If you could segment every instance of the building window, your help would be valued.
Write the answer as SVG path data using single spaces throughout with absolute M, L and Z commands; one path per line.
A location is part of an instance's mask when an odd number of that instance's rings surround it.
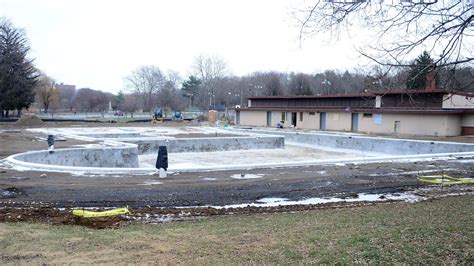
M 309 115 L 315 115 L 315 112 L 309 112 Z
M 287 113 L 283 112 L 281 114 L 281 121 L 285 121 L 286 119 L 285 114 Z
M 303 112 L 300 112 L 300 122 L 304 121 L 303 120 Z
M 382 114 L 376 114 L 373 116 L 373 120 L 374 124 L 381 125 L 383 123 L 383 119 Z
M 363 113 L 363 117 L 366 118 L 372 118 L 373 114 L 372 116 L 372 113 Z

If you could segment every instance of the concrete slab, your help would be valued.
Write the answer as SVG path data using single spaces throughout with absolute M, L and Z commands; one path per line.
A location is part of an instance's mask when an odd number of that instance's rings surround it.
M 233 167 L 231 168 L 240 167 L 240 168 L 253 167 L 265 164 L 279 164 L 286 165 L 297 162 L 316 162 L 320 160 L 336 159 L 367 158 L 375 155 L 372 154 L 363 154 L 355 152 L 350 153 L 342 151 L 326 150 L 294 145 L 286 145 L 284 149 L 270 149 L 248 150 L 221 151 L 211 152 L 198 152 L 170 153 L 168 154 L 170 169 L 178 171 L 197 169 L 207 169 Z M 153 167 L 155 163 L 157 154 L 139 155 L 140 167 Z

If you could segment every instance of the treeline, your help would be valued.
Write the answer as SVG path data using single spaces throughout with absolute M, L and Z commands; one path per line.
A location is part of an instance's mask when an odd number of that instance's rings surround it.
M 33 65 L 33 60 L 28 58 L 29 46 L 23 31 L 14 27 L 7 19 L 0 19 L 0 109 L 2 116 L 8 116 L 11 110 L 21 111 L 36 101 L 41 109 L 45 112 L 61 110 L 65 111 L 104 112 L 109 109 L 109 102 L 114 110 L 132 113 L 139 110 L 150 111 L 156 107 L 172 110 L 193 110 L 222 109 L 238 105 L 245 106 L 247 97 L 258 96 L 323 95 L 368 92 L 376 90 L 407 89 L 424 89 L 428 72 L 435 73 L 437 88 L 474 92 L 474 68 L 469 66 L 452 68 L 436 68 L 428 53 L 424 53 L 412 61 L 410 67 L 400 68 L 388 68 L 376 66 L 369 70 L 340 71 L 332 70 L 310 74 L 306 73 L 256 72 L 243 76 L 232 75 L 226 62 L 221 57 L 201 55 L 195 58 L 188 77 L 181 77 L 177 71 L 162 71 L 158 66 L 150 65 L 137 68 L 124 78 L 124 86 L 117 95 L 87 88 L 76 89 L 75 86 L 58 84 L 51 78 L 37 70 Z
M 117 95 L 87 88 L 75 89 L 74 86 L 58 84 L 46 76 L 42 75 L 36 90 L 36 100 L 44 112 L 61 110 L 66 111 L 95 112 L 104 112 L 108 110 L 110 101 L 113 110 L 133 113 L 139 111 L 150 111 L 154 108 L 158 107 L 169 110 L 189 110 L 194 109 L 205 110 L 209 108 L 220 109 L 231 107 L 238 105 L 245 106 L 247 97 L 260 96 L 324 95 L 329 94 L 344 94 L 366 92 L 378 90 L 409 89 L 423 88 L 426 76 L 416 77 L 420 85 L 414 87 L 408 82 L 410 75 L 416 75 L 417 72 L 410 74 L 410 69 L 399 71 L 395 73 L 376 67 L 370 73 L 329 70 L 317 74 L 269 72 L 257 72 L 244 76 L 225 75 L 204 79 L 198 72 L 184 80 L 175 72 L 169 71 L 165 74 L 157 66 L 142 66 L 125 79 L 125 86 L 127 93 L 120 91 Z M 474 69 L 469 67 L 459 69 L 454 72 L 443 69 L 437 70 L 437 80 L 438 88 L 454 89 L 474 92 Z
M 429 71 L 435 71 L 436 75 L 437 88 L 442 89 L 469 91 L 474 92 L 474 68 L 465 67 L 452 71 L 444 68 L 440 69 L 433 69 L 431 58 L 421 58 L 427 55 L 420 55 L 421 62 L 414 61 L 413 67 L 397 70 L 375 67 L 368 72 L 361 71 L 345 71 L 329 70 L 319 73 L 312 74 L 302 73 L 257 72 L 241 77 L 227 74 L 223 71 L 211 71 L 212 67 L 203 69 L 195 68 L 193 74 L 179 84 L 177 76 L 171 81 L 166 75 L 162 75 L 164 82 L 153 81 L 153 77 L 160 76 L 156 73 L 142 79 L 155 84 L 162 84 L 155 86 L 142 82 L 129 83 L 128 88 L 134 91 L 133 101 L 141 101 L 144 110 L 149 110 L 155 106 L 173 109 L 181 109 L 194 107 L 199 109 L 232 107 L 236 105 L 246 105 L 246 98 L 254 96 L 277 96 L 310 95 L 345 94 L 384 90 L 417 89 L 425 89 L 426 76 Z M 157 72 L 161 72 L 157 66 L 146 66 L 147 70 L 152 68 Z M 134 73 L 133 78 L 138 73 L 149 73 L 138 68 Z M 213 76 L 205 73 L 206 69 L 211 73 L 224 73 Z M 207 58 L 210 62 L 216 59 Z M 135 86 L 142 83 L 142 87 Z
M 104 112 L 108 110 L 109 106 L 109 102 L 113 100 L 115 96 L 111 93 L 107 93 L 99 90 L 95 90 L 88 88 L 76 89 L 74 85 L 57 84 L 53 79 L 43 74 L 40 75 L 39 81 L 35 89 L 36 98 L 36 102 L 43 111 L 44 113 L 60 111 L 58 110 L 73 112 L 71 111 L 94 112 Z
M 86 88 L 76 90 L 73 86 L 58 84 L 43 75 L 36 93 L 36 99 L 45 112 L 59 110 L 90 112 L 103 112 L 108 110 L 110 101 L 113 110 L 133 113 L 140 110 L 149 111 L 156 107 L 171 110 L 186 110 L 195 109 L 206 110 L 210 108 L 218 109 L 240 105 L 246 106 L 246 97 L 257 96 L 280 96 L 342 94 L 355 93 L 394 89 L 424 89 L 426 75 L 417 75 L 420 71 L 410 73 L 410 68 L 393 74 L 379 67 L 372 69 L 371 73 L 328 70 L 324 72 L 313 74 L 299 73 L 257 72 L 241 77 L 230 75 L 224 75 L 208 79 L 204 82 L 199 72 L 183 81 L 177 72 L 169 71 L 165 74 L 157 66 L 145 66 L 137 69 L 125 79 L 127 93 L 120 92 L 116 95 Z M 474 91 L 474 68 L 465 67 L 453 72 L 442 69 L 437 71 L 438 88 Z M 417 77 L 414 81 L 420 83 L 414 86 L 410 79 L 410 75 Z

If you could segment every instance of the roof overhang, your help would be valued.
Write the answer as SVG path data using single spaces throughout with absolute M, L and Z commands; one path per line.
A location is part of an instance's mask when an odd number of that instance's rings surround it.
M 411 114 L 436 114 L 438 115 L 453 114 L 474 113 L 474 109 L 411 109 L 383 108 L 327 108 L 321 107 L 317 108 L 299 107 L 252 107 L 250 108 L 244 108 L 234 109 L 237 111 L 269 111 L 302 112 L 341 112 L 352 113 L 356 112 L 365 113 L 388 113 Z

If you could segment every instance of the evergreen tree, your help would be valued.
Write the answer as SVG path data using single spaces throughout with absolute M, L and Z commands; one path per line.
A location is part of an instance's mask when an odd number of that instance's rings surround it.
M 30 49 L 25 35 L 21 30 L 16 28 L 6 19 L 0 19 L 0 106 L 1 116 L 8 115 L 9 110 L 18 110 L 19 115 L 23 108 L 28 108 L 34 101 L 35 96 L 34 91 L 39 75 L 37 70 L 33 66 L 32 61 L 27 58 L 28 53 Z
M 190 106 L 192 109 L 194 99 L 197 93 L 198 93 L 202 83 L 198 78 L 192 75 L 188 77 L 190 78 L 189 79 L 183 82 L 182 85 L 183 96 L 191 98 L 190 99 Z
M 406 87 L 411 90 L 416 89 L 424 89 L 426 85 L 427 75 L 429 72 L 434 70 L 435 66 L 432 59 L 428 53 L 425 50 L 422 54 L 415 59 L 410 69 L 406 82 Z
M 112 109 L 115 110 L 119 110 L 121 107 L 125 99 L 125 96 L 121 89 L 116 96 L 114 96 L 112 105 Z

